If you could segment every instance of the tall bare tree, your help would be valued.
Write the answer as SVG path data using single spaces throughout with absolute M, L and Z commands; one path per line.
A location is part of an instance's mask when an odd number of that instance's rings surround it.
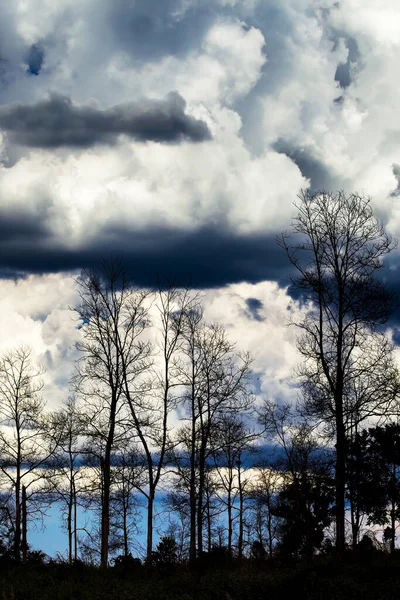
M 61 503 L 63 519 L 67 532 L 68 540 L 68 561 L 71 563 L 78 558 L 78 508 L 80 492 L 84 492 L 85 486 L 84 470 L 82 463 L 83 437 L 88 424 L 82 413 L 74 396 L 70 396 L 65 401 L 62 408 L 52 415 L 53 427 L 59 441 L 57 450 L 47 465 L 46 477 L 54 497 Z
M 121 264 L 115 260 L 105 261 L 100 273 L 83 271 L 77 282 L 81 302 L 75 308 L 81 324 L 82 337 L 77 347 L 81 354 L 73 381 L 75 390 L 80 398 L 87 406 L 91 405 L 94 410 L 88 433 L 94 446 L 101 439 L 102 450 L 99 456 L 102 473 L 101 548 L 101 566 L 106 567 L 108 563 L 108 554 L 110 523 L 111 458 L 119 417 L 123 411 L 123 400 L 127 387 L 137 385 L 137 380 L 147 372 L 150 363 L 151 343 L 142 336 L 149 324 L 148 315 L 148 292 L 134 287 L 129 281 Z
M 308 421 L 297 411 L 295 406 L 289 402 L 275 403 L 267 399 L 259 409 L 259 419 L 267 436 L 275 445 L 274 469 L 279 470 L 279 492 L 274 514 L 280 518 L 279 527 L 282 550 L 294 556 L 311 555 L 315 549 L 320 547 L 324 537 L 324 531 L 331 521 L 330 507 L 333 501 L 332 488 L 332 453 L 321 447 L 319 434 Z
M 248 406 L 249 398 L 247 391 L 247 382 L 250 370 L 251 359 L 248 354 L 242 355 L 236 352 L 235 346 L 229 339 L 223 327 L 217 325 L 204 323 L 201 308 L 187 313 L 185 321 L 183 357 L 179 365 L 180 379 L 186 390 L 184 396 L 186 411 L 184 417 L 189 423 L 181 429 L 183 446 L 189 450 L 190 542 L 190 559 L 194 560 L 198 551 L 199 555 L 203 550 L 203 525 L 205 509 L 205 488 L 207 468 L 207 461 L 211 460 L 212 452 L 211 435 L 225 411 L 238 412 Z
M 275 515 L 277 506 L 277 497 L 282 485 L 283 478 L 279 470 L 272 465 L 258 466 L 256 478 L 253 488 L 249 492 L 249 498 L 253 515 L 252 521 L 257 537 L 256 539 L 263 549 L 265 542 L 267 545 L 269 558 L 272 558 L 273 554 L 274 544 L 277 538 L 278 528 L 278 520 Z
M 315 408 L 318 416 L 331 424 L 336 441 L 336 543 L 338 555 L 342 555 L 345 548 L 345 444 L 346 422 L 346 393 L 357 371 L 357 362 L 360 356 L 369 356 L 371 339 L 379 326 L 385 325 L 393 307 L 393 296 L 387 290 L 383 282 L 374 277 L 383 264 L 383 259 L 395 245 L 374 216 L 369 198 L 354 193 L 347 195 L 343 192 L 335 194 L 323 192 L 314 193 L 302 192 L 296 205 L 298 212 L 292 224 L 292 232 L 298 239 L 293 241 L 287 233 L 281 234 L 280 243 L 298 274 L 292 283 L 310 304 L 310 309 L 303 320 L 296 324 L 302 329 L 298 341 L 298 348 L 304 359 L 300 374 L 305 384 L 310 406 Z M 375 368 L 374 359 L 367 365 L 371 371 Z
M 228 551 L 233 552 L 233 538 L 235 521 L 239 521 L 237 547 L 238 557 L 242 558 L 243 552 L 244 512 L 244 503 L 246 488 L 249 482 L 249 478 L 246 474 L 246 453 L 248 459 L 254 450 L 253 443 L 258 435 L 246 425 L 242 411 L 239 415 L 235 410 L 222 415 L 216 428 L 212 440 L 214 466 L 219 486 L 219 494 L 223 503 L 226 507 L 228 526 Z
M 41 393 L 44 386 L 41 376 L 45 373 L 42 368 L 35 366 L 32 349 L 22 346 L 4 353 L 0 358 L 0 469 L 5 485 L 12 489 L 14 497 L 14 551 L 16 559 L 20 558 L 21 545 L 22 503 L 22 488 L 37 488 L 42 478 L 40 468 L 54 452 L 57 446 L 57 440 L 50 432 L 50 423 L 44 412 L 45 404 Z M 25 542 L 23 550 L 26 556 L 27 546 Z M 26 527 L 24 537 L 26 537 Z
M 131 422 L 146 461 L 147 473 L 147 488 L 141 488 L 147 500 L 147 541 L 146 552 L 147 560 L 151 562 L 153 546 L 153 530 L 155 494 L 164 468 L 168 440 L 169 420 L 172 410 L 176 407 L 178 399 L 176 388 L 180 385 L 177 368 L 178 356 L 182 347 L 182 334 L 185 316 L 197 302 L 197 297 L 185 289 L 169 283 L 165 289 L 159 287 L 154 303 L 155 312 L 154 323 L 157 341 L 154 351 L 154 367 L 152 371 L 152 380 L 139 387 L 129 374 L 129 363 L 124 347 L 120 345 L 120 354 L 124 378 L 123 392 L 130 414 Z
M 140 511 L 141 505 L 138 499 L 138 493 L 143 490 L 147 482 L 147 471 L 145 458 L 140 453 L 136 445 L 128 438 L 119 444 L 117 449 L 112 458 L 112 464 L 113 468 L 111 502 L 113 515 L 111 519 L 111 527 L 115 541 L 115 546 L 122 549 L 124 557 L 128 557 L 134 542 L 134 534 L 138 533 L 138 523 L 140 519 Z

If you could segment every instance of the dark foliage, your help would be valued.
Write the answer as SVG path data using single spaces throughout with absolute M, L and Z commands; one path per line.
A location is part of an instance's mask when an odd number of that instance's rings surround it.
M 341 598 L 370 600 L 378 598 L 382 600 L 397 599 L 400 585 L 400 561 L 397 555 L 392 556 L 372 551 L 368 546 L 362 554 L 349 553 L 343 563 L 328 557 L 317 557 L 311 562 L 299 562 L 290 567 L 284 566 L 276 561 L 266 561 L 262 563 L 251 561 L 234 562 L 225 568 L 206 569 L 201 573 L 189 569 L 184 565 L 177 565 L 175 572 L 159 574 L 156 568 L 129 573 L 122 577 L 118 569 L 105 570 L 87 566 L 78 567 L 54 562 L 44 565 L 11 566 L 0 571 L 0 597 L 7 599 L 30 600 L 193 600 L 275 600 L 294 597 L 298 600 L 335 600 Z
M 310 477 L 304 476 L 284 488 L 280 495 L 280 501 L 276 513 L 283 519 L 280 528 L 281 538 L 278 548 L 280 554 L 296 556 L 312 556 L 315 551 L 320 548 L 324 538 L 324 529 L 331 523 L 331 507 L 334 496 L 333 481 L 327 477 L 319 476 Z
M 157 546 L 157 550 L 153 552 L 152 557 L 152 561 L 154 565 L 165 568 L 171 568 L 177 561 L 177 557 L 178 549 L 177 544 L 174 538 L 169 536 L 162 536 Z

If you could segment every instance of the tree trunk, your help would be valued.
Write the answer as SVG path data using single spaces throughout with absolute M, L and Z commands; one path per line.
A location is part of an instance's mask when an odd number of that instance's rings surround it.
M 244 498 L 242 482 L 241 477 L 241 462 L 239 458 L 238 465 L 238 477 L 239 499 L 239 526 L 238 549 L 238 558 L 241 559 L 243 554 L 243 533 L 244 511 Z
M 14 548 L 15 558 L 18 562 L 20 559 L 20 553 L 21 531 L 21 514 L 20 491 L 20 475 L 18 471 L 17 473 L 15 489 L 15 529 Z M 19 471 L 18 466 L 17 469 Z
M 267 506 L 268 512 L 267 524 L 268 534 L 268 542 L 269 556 L 271 559 L 273 554 L 273 550 L 272 521 L 271 506 L 271 502 L 269 501 Z
M 105 569 L 108 565 L 108 551 L 109 539 L 110 517 L 109 519 L 110 503 L 110 456 L 107 456 L 103 463 L 103 493 L 101 519 L 101 557 L 100 566 Z
M 336 464 L 335 481 L 336 503 L 336 550 L 339 558 L 343 558 L 345 550 L 345 434 L 343 420 L 343 408 L 341 404 L 342 398 L 336 403 L 336 410 L 337 414 L 336 419 L 337 436 L 336 443 Z
M 392 499 L 391 516 L 391 530 L 392 528 L 391 535 L 390 545 L 391 547 L 391 553 L 395 553 L 396 530 L 395 506 L 395 504 L 393 500 Z
M 195 476 L 195 472 L 194 455 L 191 458 L 191 465 L 190 488 L 190 544 L 189 553 L 190 561 L 193 562 L 196 558 L 196 497 Z
M 68 505 L 67 528 L 68 532 L 68 560 L 71 565 L 73 561 L 72 554 L 73 535 L 72 526 L 72 520 L 73 502 L 73 498 L 71 493 L 69 500 Z
M 123 529 L 124 549 L 124 554 L 125 558 L 127 558 L 129 553 L 128 534 L 127 515 L 127 507 L 124 502 L 123 513 Z
M 73 491 L 73 474 L 70 468 L 70 482 L 68 504 L 67 526 L 68 534 L 68 559 L 70 564 L 72 564 L 73 558 L 73 552 L 72 548 L 73 540 L 73 498 L 74 500 Z
M 354 501 L 353 490 L 350 490 L 350 506 L 351 520 L 352 542 L 352 549 L 356 551 L 359 540 L 360 522 L 360 517 L 358 507 Z
M 353 481 L 351 479 L 349 482 L 350 490 L 349 488 L 350 495 L 349 493 L 350 511 L 351 528 L 352 536 L 352 549 L 356 551 L 359 540 L 360 520 L 359 515 L 359 511 L 357 505 L 357 503 L 354 499 Z
M 210 498 L 208 494 L 207 501 L 207 524 L 208 542 L 207 546 L 208 552 L 211 552 L 212 546 L 212 534 L 211 519 L 211 515 Z
M 74 525 L 74 560 L 77 560 L 78 556 L 77 549 L 77 532 L 78 528 L 77 519 L 77 497 L 75 484 L 75 480 L 73 480 L 73 499 L 74 515 L 73 519 Z
M 117 401 L 118 397 L 116 392 L 114 389 L 112 396 L 110 408 L 109 427 L 103 462 L 102 460 L 103 480 L 103 494 L 102 503 L 101 526 L 101 557 L 100 566 L 104 568 L 108 567 L 109 538 L 110 522 L 110 499 L 111 477 L 111 455 L 114 439 Z
M 395 553 L 396 531 L 396 503 L 395 494 L 393 493 L 391 501 L 391 530 L 392 528 L 391 535 L 391 553 Z M 396 488 L 396 466 L 394 463 L 393 467 L 393 471 L 392 475 L 393 479 L 392 488 L 393 492 Z
M 191 409 L 192 413 L 191 436 L 190 472 L 190 536 L 189 557 L 191 562 L 195 561 L 196 557 L 196 463 L 196 430 L 195 407 L 195 398 L 194 375 L 194 367 L 192 364 L 192 386 Z
M 205 441 L 203 437 L 200 450 L 199 461 L 199 479 L 198 488 L 197 511 L 197 551 L 200 556 L 203 551 L 203 497 L 204 493 L 205 463 Z
M 154 500 L 155 494 L 154 490 L 150 484 L 148 500 L 147 523 L 147 548 L 146 552 L 147 560 L 150 564 L 152 558 L 153 540 L 153 522 Z
M 23 562 L 26 563 L 27 561 L 28 548 L 27 539 L 27 505 L 26 488 L 23 484 L 22 489 L 22 548 Z
M 232 510 L 231 491 L 232 490 L 228 489 L 227 503 L 228 523 L 228 550 L 230 554 L 232 550 L 232 531 L 233 527 Z

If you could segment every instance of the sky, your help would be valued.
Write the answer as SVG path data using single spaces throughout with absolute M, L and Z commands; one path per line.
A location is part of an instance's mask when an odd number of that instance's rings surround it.
M 241 350 L 250 350 L 255 356 L 254 368 L 260 372 L 260 389 L 268 395 L 293 396 L 292 376 L 298 357 L 294 348 L 295 334 L 287 325 L 290 316 L 304 310 L 287 291 L 289 271 L 287 260 L 275 240 L 278 233 L 288 228 L 295 211 L 293 204 L 301 189 L 357 191 L 371 196 L 374 210 L 391 234 L 400 236 L 400 92 L 396 76 L 400 61 L 400 6 L 392 0 L 162 0 L 58 0 L 16 0 L 4 4 L 0 26 L 0 350 L 22 342 L 31 345 L 46 368 L 47 398 L 54 406 L 65 396 L 76 352 L 73 345 L 79 335 L 69 308 L 77 302 L 74 279 L 81 268 L 96 267 L 105 256 L 118 256 L 137 285 L 154 286 L 158 274 L 203 290 L 207 319 L 223 323 Z M 392 286 L 397 286 L 398 253 L 391 255 L 384 274 Z M 396 338 L 397 318 L 392 328 Z
M 158 273 L 192 285 L 203 292 L 206 318 L 225 325 L 238 349 L 253 352 L 260 392 L 271 398 L 294 398 L 293 371 L 299 359 L 295 346 L 295 332 L 287 325 L 290 315 L 300 316 L 304 309 L 288 291 L 288 263 L 274 240 L 296 214 L 292 204 L 302 189 L 357 191 L 371 196 L 374 210 L 391 234 L 400 238 L 400 89 L 397 82 L 400 63 L 400 4 L 392 0 L 82 0 L 15 0 L 3 3 L 0 24 L 0 351 L 21 343 L 30 344 L 46 370 L 45 395 L 50 407 L 56 407 L 68 394 L 68 383 L 77 354 L 74 344 L 80 335 L 70 309 L 77 301 L 75 278 L 81 268 L 96 267 L 104 256 L 119 256 L 137 285 L 154 286 Z M 384 275 L 392 286 L 397 286 L 398 252 L 389 257 Z M 390 325 L 397 340 L 396 319 Z

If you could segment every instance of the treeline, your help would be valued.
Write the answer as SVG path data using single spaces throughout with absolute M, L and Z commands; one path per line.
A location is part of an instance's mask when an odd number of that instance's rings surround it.
M 81 335 L 77 347 L 80 355 L 70 387 L 72 393 L 58 412 L 46 412 L 42 396 L 42 372 L 34 366 L 34 358 L 28 348 L 21 347 L 4 354 L 0 360 L 0 467 L 2 475 L 2 521 L 5 540 L 9 540 L 16 557 L 27 558 L 27 521 L 41 515 L 52 502 L 59 501 L 68 535 L 68 557 L 71 562 L 80 556 L 107 566 L 110 554 L 122 553 L 128 557 L 138 530 L 138 512 L 144 503 L 147 521 L 144 525 L 147 537 L 146 558 L 152 560 L 155 498 L 160 485 L 176 491 L 168 496 L 169 505 L 186 502 L 190 526 L 188 550 L 191 559 L 202 550 L 206 514 L 210 523 L 210 468 L 213 461 L 219 467 L 226 453 L 234 452 L 234 470 L 242 453 L 256 437 L 248 424 L 253 410 L 254 399 L 250 390 L 250 356 L 237 352 L 222 326 L 205 322 L 198 294 L 171 285 L 156 292 L 145 291 L 130 285 L 120 264 L 109 260 L 100 273 L 84 272 L 77 281 L 80 300 L 75 312 Z M 234 482 L 226 483 L 221 471 L 221 485 L 229 485 L 230 541 L 232 547 Z M 93 513 L 87 525 L 78 524 L 83 510 Z
M 366 528 L 384 530 L 382 546 L 394 551 L 400 507 L 400 429 L 397 424 L 400 379 L 393 344 L 384 327 L 397 304 L 397 299 L 375 275 L 383 265 L 383 257 L 396 246 L 372 213 L 369 199 L 355 194 L 303 193 L 290 232 L 279 239 L 294 268 L 293 286 L 305 301 L 294 324 L 299 328 L 298 349 L 304 359 L 294 379 L 295 396 L 292 403 L 255 397 L 251 355 L 238 352 L 222 325 L 206 322 L 199 293 L 171 284 L 147 291 L 130 283 L 120 262 L 110 259 L 98 271 L 83 271 L 77 282 L 79 301 L 73 309 L 80 332 L 79 355 L 68 398 L 58 412 L 47 411 L 42 398 L 43 376 L 28 348 L 16 348 L 0 356 L 0 418 L 1 526 L 4 554 L 26 562 L 29 558 L 27 523 L 39 519 L 56 500 L 62 508 L 63 524 L 68 534 L 68 561 L 83 559 L 106 567 L 111 559 L 128 560 L 138 552 L 136 541 L 140 530 L 146 531 L 146 563 L 196 560 L 219 549 L 229 556 L 263 558 L 276 554 L 295 557 L 311 556 L 317 551 L 343 553 L 348 546 L 376 544 L 372 536 L 360 539 Z M 155 531 L 163 536 L 156 550 L 153 539 Z M 83 514 L 92 516 L 84 524 Z

